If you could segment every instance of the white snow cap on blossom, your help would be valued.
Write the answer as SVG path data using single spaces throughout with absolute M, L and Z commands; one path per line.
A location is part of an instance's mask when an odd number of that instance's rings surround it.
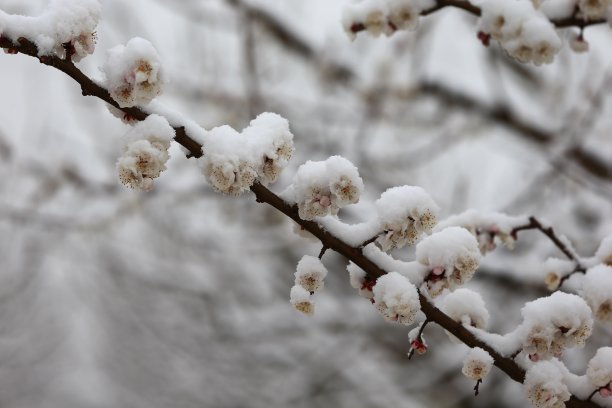
M 482 329 L 486 328 L 489 320 L 489 313 L 486 307 L 485 303 L 480 294 L 472 290 L 465 288 L 459 288 L 443 298 L 439 305 L 441 310 L 455 321 L 465 326 L 470 326 Z
M 93 53 L 96 39 L 95 32 L 100 16 L 101 8 L 99 1 L 95 0 L 52 0 L 43 14 L 35 17 L 7 14 L 0 10 L 0 32 L 14 41 L 20 37 L 24 37 L 34 42 L 38 48 L 39 55 L 49 55 L 54 54 L 64 59 L 67 49 L 71 53 L 73 61 L 78 61 L 87 55 Z
M 589 43 L 585 39 L 582 33 L 582 31 L 578 30 L 571 30 L 569 34 L 569 39 L 568 39 L 570 47 L 574 52 L 579 53 L 583 53 L 589 51 Z
M 577 4 L 580 15 L 589 20 L 595 20 L 605 18 L 608 11 L 608 8 L 612 6 L 612 0 L 578 0 L 578 4 Z
M 380 229 L 383 233 L 378 237 L 377 241 L 385 252 L 395 248 L 400 248 L 406 245 L 413 245 L 421 235 L 430 233 L 437 222 L 438 206 L 423 188 L 415 186 L 398 186 L 386 190 L 375 203 Z
M 326 268 L 318 257 L 308 255 L 304 255 L 297 265 L 297 269 L 295 273 L 295 285 L 299 285 L 311 293 L 313 293 L 323 288 L 324 284 L 324 279 L 328 272 Z
M 290 302 L 294 308 L 304 314 L 309 316 L 314 314 L 314 302 L 312 301 L 310 292 L 299 285 L 296 285 L 291 288 L 290 295 Z
M 549 296 L 537 299 L 526 304 L 521 311 L 523 321 L 517 330 L 518 335 L 523 338 L 523 351 L 527 353 L 532 361 L 561 356 L 565 348 L 576 347 L 583 347 L 586 340 L 591 334 L 593 322 L 591 310 L 583 299 L 579 296 L 562 292 L 556 292 Z
M 604 387 L 609 386 L 612 381 L 612 347 L 603 347 L 598 349 L 594 357 L 589 362 L 587 368 L 586 375 L 590 383 L 596 387 Z
M 352 262 L 349 262 L 347 266 L 347 271 L 349 272 L 350 284 L 353 288 L 358 290 L 359 295 L 365 298 L 370 299 L 374 297 L 372 290 L 374 282 L 370 286 L 368 283 L 367 275 L 365 271 L 356 265 Z
M 603 239 L 598 249 L 595 254 L 595 258 L 601 263 L 608 264 L 606 265 L 612 266 L 612 235 L 611 235 Z
M 162 88 L 165 82 L 165 78 L 159 56 L 153 45 L 149 41 L 136 37 L 129 40 L 126 46 L 118 45 L 108 51 L 107 60 L 102 68 L 106 78 L 105 84 L 112 97 L 120 107 L 132 107 L 138 105 L 146 105 L 162 92 Z
M 474 236 L 465 229 L 460 227 L 449 227 L 441 231 L 436 232 L 419 243 L 416 248 L 416 260 L 428 268 L 429 272 L 425 279 L 425 285 L 430 296 L 436 297 L 446 288 L 453 290 L 471 279 L 479 264 L 481 256 L 478 244 Z
M 482 14 L 480 22 L 480 29 L 484 32 L 489 34 L 513 57 L 523 63 L 532 62 L 536 65 L 551 63 L 554 57 L 561 47 L 561 41 L 552 23 L 543 13 L 535 9 L 533 4 L 528 1 L 504 0 L 487 0 L 481 5 Z
M 528 223 L 528 218 L 524 216 L 510 216 L 502 213 L 490 212 L 481 212 L 471 209 L 459 214 L 451 216 L 441 222 L 436 226 L 435 231 L 438 231 L 450 226 L 459 226 L 468 229 L 476 238 L 479 244 L 480 250 L 483 255 L 495 249 L 498 243 L 502 243 L 507 249 L 513 249 L 515 239 L 512 235 L 513 228 Z
M 420 305 L 418 293 L 416 287 L 404 276 L 396 272 L 390 272 L 378 278 L 373 290 L 375 304 L 378 310 L 387 321 L 396 321 L 405 325 L 410 325 L 415 321 L 417 314 L 420 310 Z
M 562 364 L 556 360 L 552 361 L 544 361 L 534 364 L 527 372 L 523 385 L 528 399 L 533 406 L 539 408 L 560 408 L 565 406 L 565 401 L 569 400 L 571 395 L 566 384 L 563 381 L 563 372 L 558 365 Z
M 598 265 L 587 270 L 583 281 L 582 294 L 583 298 L 587 301 L 597 319 L 603 322 L 612 323 L 612 266 L 604 265 Z
M 462 373 L 468 378 L 476 381 L 484 379 L 488 374 L 493 366 L 494 360 L 486 350 L 476 347 L 469 350 L 463 361 Z
M 257 180 L 266 185 L 276 180 L 287 164 L 293 152 L 293 136 L 290 131 L 288 121 L 275 113 L 263 113 L 250 122 L 249 126 L 240 133 L 231 127 L 226 125 L 214 128 L 205 135 L 203 142 L 203 155 L 199 160 L 202 171 L 210 185 L 217 191 L 233 196 L 237 196 L 249 189 L 253 184 Z
M 116 165 L 120 181 L 126 186 L 138 191 L 150 191 L 153 186 L 153 179 L 159 177 L 160 173 L 166 169 L 165 165 L 169 157 L 168 150 L 175 133 L 173 128 L 169 125 L 166 119 L 160 116 L 152 114 L 143 121 L 138 123 L 126 133 L 124 152 L 118 160 Z
M 248 127 L 243 130 L 242 135 L 246 138 L 245 144 L 250 152 L 254 155 L 253 160 L 257 163 L 256 170 L 258 175 L 258 179 L 264 186 L 276 182 L 282 171 L 287 165 L 294 151 L 293 139 L 293 135 L 290 130 L 288 120 L 275 113 L 264 112 L 251 121 Z
M 576 0 L 533 0 L 534 6 L 540 10 L 544 15 L 550 19 L 563 19 L 568 17 L 572 15 L 576 7 Z
M 331 214 L 336 215 L 339 209 L 349 204 L 357 203 L 364 188 L 363 183 L 356 167 L 348 160 L 340 156 L 333 156 L 324 161 L 308 161 L 299 167 L 294 177 L 292 186 L 293 200 L 297 203 L 300 217 L 306 220 L 311 220 L 318 216 L 325 216 Z

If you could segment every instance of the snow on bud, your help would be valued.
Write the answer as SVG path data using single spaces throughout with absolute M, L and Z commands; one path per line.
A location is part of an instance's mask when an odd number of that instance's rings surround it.
M 165 165 L 169 157 L 168 151 L 170 143 L 174 136 L 174 130 L 163 117 L 156 115 L 150 115 L 143 121 L 138 123 L 126 134 L 124 152 L 117 162 L 117 169 L 120 182 L 126 186 L 138 191 L 150 191 L 153 186 L 153 179 L 157 178 L 166 167 Z
M 562 45 L 554 26 L 544 14 L 536 10 L 531 2 L 508 0 L 488 0 L 482 4 L 482 16 L 480 22 L 481 31 L 490 35 L 514 58 L 523 63 L 533 62 L 535 65 L 550 64 Z
M 358 290 L 359 295 L 367 299 L 373 299 L 374 295 L 372 291 L 376 281 L 368 279 L 366 272 L 350 261 L 347 267 L 347 271 L 349 272 L 350 284 L 353 288 Z
M 582 295 L 591 308 L 596 318 L 603 322 L 612 323 L 612 266 L 604 265 L 598 265 L 587 270 L 584 278 L 582 290 Z
M 250 161 L 242 153 L 245 147 L 244 140 L 239 133 L 229 126 L 226 125 L 214 128 L 208 132 L 207 139 L 204 147 L 206 152 L 199 160 L 202 171 L 208 182 L 215 190 L 231 196 L 237 196 L 248 190 L 255 180 L 257 176 L 254 163 Z
M 120 107 L 132 107 L 138 105 L 146 105 L 161 93 L 165 80 L 159 55 L 151 43 L 144 39 L 136 37 L 128 41 L 126 45 L 118 45 L 109 50 L 107 60 L 102 69 L 106 78 L 106 86 L 112 97 Z
M 306 315 L 310 316 L 314 314 L 314 302 L 312 301 L 310 292 L 299 285 L 296 285 L 291 288 L 290 295 L 290 302 L 295 309 Z
M 479 264 L 481 256 L 478 244 L 474 236 L 465 229 L 460 227 L 449 227 L 427 237 L 416 246 L 416 260 L 430 270 L 425 279 L 425 285 L 430 296 L 436 297 L 446 288 L 453 290 L 471 279 Z
M 469 350 L 463 361 L 462 373 L 468 378 L 477 381 L 482 381 L 488 374 L 493 366 L 494 360 L 484 349 L 476 347 Z
M 589 51 L 589 43 L 585 39 L 581 31 L 573 31 L 573 29 L 569 35 L 569 43 L 570 47 L 574 52 L 579 53 L 583 53 Z
M 564 349 L 572 347 L 583 347 L 587 338 L 591 335 L 593 322 L 591 310 L 583 299 L 576 295 L 560 292 L 556 292 L 549 296 L 537 299 L 526 304 L 521 311 L 523 322 L 519 328 L 519 335 L 523 337 L 523 351 L 527 353 L 533 361 L 555 357 L 561 357 Z
M 527 372 L 523 385 L 528 399 L 533 406 L 539 408 L 560 408 L 565 406 L 565 401 L 569 400 L 571 395 L 566 385 L 563 381 L 563 376 L 562 371 L 558 365 L 562 364 L 557 361 L 544 361 L 534 364 Z
M 500 242 L 508 249 L 513 249 L 515 240 L 512 234 L 514 227 L 527 223 L 526 217 L 515 217 L 500 213 L 492 212 L 484 213 L 474 210 L 468 210 L 460 214 L 454 215 L 439 223 L 435 230 L 438 231 L 450 226 L 459 226 L 467 229 L 475 236 L 478 242 L 480 250 L 483 255 L 494 250 Z
M 276 181 L 282 171 L 287 165 L 294 151 L 293 140 L 293 135 L 290 130 L 288 121 L 280 115 L 274 113 L 264 112 L 251 121 L 249 125 L 242 133 L 245 139 L 245 145 L 252 155 L 254 155 L 253 160 L 257 163 L 256 170 L 258 175 L 258 179 L 263 185 L 267 185 Z
M 48 7 L 42 15 L 34 17 L 15 15 L 11 15 L 4 13 L 0 19 L 0 33 L 10 38 L 14 41 L 21 37 L 29 39 L 36 44 L 39 56 L 54 54 L 61 58 L 71 57 L 73 61 L 78 62 L 85 56 L 93 53 L 96 39 L 95 32 L 101 12 L 100 2 L 96 0 L 51 0 Z
M 292 187 L 293 191 L 293 199 L 297 203 L 300 217 L 306 220 L 311 220 L 319 216 L 333 215 L 337 214 L 339 209 L 347 205 L 357 203 L 364 188 L 363 183 L 356 167 L 348 160 L 339 156 L 333 156 L 324 161 L 308 161 L 300 166 L 295 174 Z
M 612 1 L 608 0 L 578 0 L 577 6 L 580 13 L 586 20 L 595 20 L 600 19 L 606 17 L 607 9 L 612 6 Z
M 400 186 L 387 189 L 375 203 L 380 228 L 383 232 L 377 240 L 384 252 L 396 248 L 400 248 L 406 245 L 413 245 L 422 234 L 430 234 L 437 221 L 438 206 L 424 189 L 414 186 Z
M 609 266 L 612 266 L 612 234 L 604 239 L 602 241 L 598 249 L 595 254 L 596 260 Z
M 483 300 L 479 293 L 466 288 L 460 288 L 444 297 L 438 306 L 446 314 L 455 321 L 465 326 L 470 326 L 485 330 L 489 320 L 489 313 Z M 452 341 L 457 340 L 451 333 L 447 332 Z
M 386 320 L 391 321 L 395 321 L 405 325 L 409 325 L 413 323 L 420 308 L 419 296 L 416 287 L 404 276 L 396 272 L 390 272 L 377 279 L 376 284 L 373 289 L 374 299 L 376 307 Z
M 600 347 L 597 351 L 594 357 L 589 362 L 587 368 L 586 375 L 590 383 L 596 387 L 607 389 L 604 393 L 609 392 L 612 381 L 612 347 Z
M 574 270 L 576 266 L 574 262 L 568 260 L 556 258 L 548 258 L 544 264 L 544 269 L 546 274 L 544 278 L 544 282 L 549 290 L 553 291 L 558 289 L 562 278 L 570 274 Z
M 324 279 L 328 272 L 326 268 L 318 257 L 308 255 L 304 255 L 297 265 L 297 269 L 295 273 L 295 285 L 298 285 L 312 293 L 316 292 L 324 287 Z

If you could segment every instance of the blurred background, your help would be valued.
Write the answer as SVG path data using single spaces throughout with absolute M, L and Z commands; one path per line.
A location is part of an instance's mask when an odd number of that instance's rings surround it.
M 485 381 L 477 398 L 460 371 L 465 347 L 451 344 L 439 327 L 427 327 L 428 353 L 408 361 L 407 328 L 386 324 L 367 300 L 358 297 L 350 287 L 344 261 L 330 252 L 323 257 L 330 271 L 314 317 L 308 318 L 293 310 L 288 300 L 296 263 L 305 254 L 316 255 L 321 247 L 293 234 L 291 221 L 248 195 L 235 199 L 219 196 L 207 186 L 196 165 L 174 145 L 169 166 L 150 193 L 137 194 L 118 184 L 114 166 L 126 128 L 98 99 L 82 97 L 78 86 L 69 78 L 29 57 L 1 54 L 0 59 L 0 351 L 0 408 L 200 407 L 525 407 L 521 387 L 496 370 Z M 281 191 L 300 163 L 340 153 L 358 165 L 367 189 L 361 203 L 343 210 L 341 217 L 349 222 L 365 220 L 372 214 L 372 202 L 389 186 L 406 184 L 423 186 L 441 206 L 443 217 L 469 209 L 536 215 L 549 221 L 572 241 L 581 255 L 591 256 L 602 238 L 612 233 L 612 30 L 606 26 L 587 28 L 588 54 L 574 54 L 566 46 L 551 66 L 537 68 L 513 62 L 494 44 L 485 49 L 476 38 L 475 18 L 456 10 L 444 10 L 422 20 L 419 31 L 375 39 L 362 35 L 350 43 L 339 24 L 344 1 L 254 0 L 104 0 L 96 53 L 78 64 L 90 76 L 99 78 L 106 49 L 139 35 L 151 41 L 161 54 L 170 83 L 159 100 L 209 128 L 226 123 L 240 130 L 261 111 L 275 111 L 290 120 L 297 152 L 274 190 Z M 525 232 L 513 253 L 500 249 L 488 256 L 469 286 L 481 292 L 492 315 L 491 331 L 505 333 L 518 324 L 523 302 L 545 295 L 543 261 L 560 253 L 536 232 Z M 612 328 L 597 325 L 587 348 L 568 352 L 564 362 L 581 375 L 596 347 L 611 344 Z M 46 0 L 0 0 L 1 10 L 33 16 L 44 11 Z M 410 249 L 394 254 L 409 260 Z

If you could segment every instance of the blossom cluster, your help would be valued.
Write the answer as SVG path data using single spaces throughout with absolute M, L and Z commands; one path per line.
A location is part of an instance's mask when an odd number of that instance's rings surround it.
M 337 214 L 339 209 L 347 205 L 357 203 L 364 189 L 363 182 L 356 167 L 348 160 L 340 156 L 333 156 L 323 161 L 308 161 L 299 167 L 287 194 L 298 206 L 299 214 L 302 219 L 311 220 L 317 217 Z
M 105 84 L 112 98 L 122 108 L 148 104 L 161 93 L 165 80 L 164 74 L 158 53 L 150 42 L 144 39 L 136 37 L 129 40 L 126 45 L 118 45 L 108 50 L 107 60 L 102 68 L 105 78 Z
M 423 286 L 432 297 L 438 296 L 446 289 L 453 290 L 471 279 L 480 263 L 481 255 L 477 241 L 469 231 L 460 227 L 448 227 L 425 238 L 416 246 L 416 258 L 418 262 L 426 267 L 428 272 Z
M 465 326 L 475 327 L 479 329 L 485 329 L 488 323 L 490 317 L 484 301 L 479 293 L 466 288 L 460 288 L 446 295 L 437 305 L 442 311 L 455 321 Z M 447 332 L 452 341 L 458 341 L 454 336 Z
M 591 335 L 593 323 L 591 310 L 583 299 L 579 296 L 562 292 L 556 292 L 549 296 L 537 299 L 526 304 L 521 311 L 523 321 L 517 330 L 522 343 L 522 349 L 533 362 L 554 357 L 561 357 L 565 348 L 578 347 L 583 347 L 587 339 Z
M 563 370 L 559 365 L 563 365 L 555 359 L 550 361 L 542 361 L 535 364 L 527 371 L 523 385 L 528 399 L 533 406 L 539 408 L 561 408 L 565 406 L 565 401 L 569 400 L 571 395 L 564 381 Z
M 282 171 L 286 166 L 294 150 L 293 145 L 293 136 L 290 130 L 288 121 L 279 115 L 267 112 L 261 114 L 250 122 L 248 127 L 239 132 L 227 125 L 214 128 L 206 133 L 203 143 L 203 155 L 199 160 L 202 171 L 210 185 L 216 190 L 228 195 L 237 196 L 248 190 L 256 180 L 265 185 L 276 181 Z
M 595 355 L 589 362 L 587 367 L 586 376 L 589 382 L 595 387 L 596 387 L 599 393 L 603 397 L 608 397 L 612 396 L 612 347 L 603 347 L 598 349 Z
M 498 41 L 502 48 L 518 61 L 525 63 L 531 62 L 538 65 L 551 63 L 561 47 L 561 40 L 550 20 L 541 12 L 535 8 L 533 2 L 510 0 L 490 0 L 483 3 L 481 8 L 482 12 L 480 23 L 480 31 Z
M 312 295 L 324 287 L 324 279 L 328 273 L 326 268 L 318 257 L 306 255 L 298 262 L 295 274 L 295 284 L 292 288 L 290 294 L 290 301 L 295 309 L 307 315 L 312 315 L 314 312 L 314 303 L 312 300 Z
M 374 287 L 373 286 L 374 303 L 377 309 L 387 321 L 396 322 L 406 325 L 410 325 L 415 321 L 417 314 L 420 310 L 420 303 L 418 293 L 416 287 L 404 276 L 396 272 L 390 272 L 378 278 Z
M 438 206 L 423 188 L 415 186 L 398 186 L 386 190 L 375 203 L 379 228 L 382 233 L 378 238 L 377 242 L 385 252 L 395 248 L 400 248 L 406 245 L 413 245 L 422 235 L 431 233 L 437 222 Z
M 451 216 L 440 222 L 436 228 L 437 231 L 450 226 L 459 226 L 465 228 L 475 236 L 478 242 L 480 250 L 483 255 L 496 249 L 497 245 L 502 244 L 508 249 L 513 249 L 516 238 L 513 234 L 513 228 L 527 222 L 527 217 L 514 217 L 501 213 L 489 212 L 491 213 L 482 213 L 475 210 L 467 210 L 466 212 Z
M 342 20 L 343 25 L 346 32 L 351 39 L 355 39 L 357 31 L 365 30 L 372 36 L 377 37 L 384 33 L 388 36 L 399 30 L 412 30 L 417 29 L 420 15 L 423 11 L 434 6 L 435 2 L 432 0 L 365 0 L 358 3 L 353 3 L 348 5 L 344 8 Z
M 587 270 L 583 282 L 581 294 L 590 306 L 596 318 L 603 322 L 612 323 L 612 267 L 605 264 L 600 264 Z
M 119 180 L 126 186 L 138 191 L 150 191 L 153 186 L 153 179 L 157 178 L 166 168 L 165 164 L 169 158 L 168 150 L 175 134 L 174 130 L 162 116 L 151 114 L 143 121 L 136 124 L 126 133 L 123 151 L 116 164 Z
M 477 381 L 482 381 L 488 374 L 493 366 L 494 360 L 486 350 L 476 347 L 471 349 L 470 349 L 463 361 L 462 373 L 468 378 Z
M 77 62 L 87 55 L 92 54 L 95 48 L 96 36 L 95 32 L 102 9 L 98 0 L 52 0 L 43 14 L 38 16 L 9 15 L 0 10 L 0 34 L 8 37 L 15 41 L 21 37 L 31 39 L 37 47 L 39 55 L 53 55 L 63 58 L 69 58 L 73 61 Z

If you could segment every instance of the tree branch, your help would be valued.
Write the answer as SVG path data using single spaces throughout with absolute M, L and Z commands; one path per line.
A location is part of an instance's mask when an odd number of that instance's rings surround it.
M 322 228 L 316 222 L 303 220 L 299 217 L 297 205 L 290 205 L 264 186 L 256 182 L 251 188 L 257 202 L 269 204 L 296 222 L 320 240 L 325 248 L 332 249 L 354 263 L 365 271 L 370 279 L 374 280 L 387 273 L 373 262 L 364 256 L 361 249 L 352 247 Z M 37 47 L 29 40 L 21 37 L 16 45 L 8 38 L 0 36 L 0 47 L 16 51 L 37 58 L 42 63 L 53 67 L 65 73 L 80 84 L 83 95 L 94 96 L 108 103 L 137 120 L 143 120 L 149 115 L 138 108 L 120 108 L 110 96 L 109 92 L 82 73 L 71 61 L 52 56 L 38 56 Z M 511 359 L 504 357 L 487 344 L 477 338 L 467 329 L 434 306 L 426 297 L 419 293 L 421 308 L 427 319 L 436 323 L 451 333 L 465 344 L 471 347 L 479 347 L 485 350 L 493 357 L 495 365 L 515 381 L 522 383 L 525 377 L 525 371 Z M 202 157 L 202 146 L 186 134 L 184 127 L 175 127 L 176 136 L 174 140 L 189 151 L 189 157 Z M 599 406 L 594 403 L 580 400 L 573 396 L 565 405 L 571 408 L 595 408 Z

